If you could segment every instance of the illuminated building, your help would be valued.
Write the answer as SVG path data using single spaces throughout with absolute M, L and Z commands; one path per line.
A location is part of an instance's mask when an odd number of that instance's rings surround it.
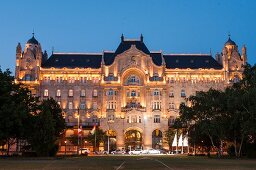
M 74 133 L 73 127 L 78 124 L 77 114 L 79 114 L 80 123 L 84 128 L 91 127 L 95 124 L 99 126 L 105 131 L 108 131 L 112 142 L 115 141 L 118 148 L 139 147 L 149 148 L 166 147 L 167 145 L 163 139 L 164 133 L 173 123 L 175 119 L 179 114 L 179 107 L 180 103 L 185 102 L 185 98 L 196 93 L 198 91 L 205 91 L 211 88 L 222 90 L 231 83 L 242 78 L 242 66 L 247 62 L 246 49 L 245 45 L 242 49 L 242 55 L 239 54 L 238 48 L 234 41 L 229 38 L 225 44 L 221 54 L 216 54 L 216 60 L 209 54 L 166 54 L 161 51 L 149 51 L 144 43 L 142 35 L 139 39 L 125 39 L 122 34 L 121 41 L 118 47 L 115 51 L 104 51 L 101 53 L 59 53 L 55 52 L 48 58 L 47 53 L 42 51 L 40 43 L 33 37 L 27 42 L 23 52 L 19 42 L 16 52 L 16 77 L 15 81 L 26 84 L 31 89 L 32 93 L 44 99 L 52 97 L 58 102 L 63 110 L 63 116 L 65 117 L 67 124 L 70 128 L 66 132 L 66 137 Z

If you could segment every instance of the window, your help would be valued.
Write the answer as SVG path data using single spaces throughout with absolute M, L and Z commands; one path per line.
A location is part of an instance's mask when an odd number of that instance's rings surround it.
M 138 123 L 141 123 L 141 116 L 139 116 L 138 121 Z
M 186 97 L 186 94 L 184 89 L 182 89 L 181 92 L 181 97 Z
M 56 77 L 56 81 L 57 83 L 61 83 L 63 79 L 62 77 Z
M 160 123 L 160 115 L 154 115 L 154 123 Z
M 131 117 L 127 116 L 127 123 L 130 123 L 130 119 L 129 118 Z
M 57 89 L 56 94 L 57 97 L 60 97 L 61 95 L 61 90 L 59 89 Z
M 73 102 L 69 102 L 68 105 L 68 107 L 70 110 L 73 109 Z
M 174 103 L 170 103 L 169 106 L 170 109 L 175 109 L 175 104 Z
M 85 103 L 81 103 L 80 105 L 80 109 L 85 109 Z
M 109 95 L 107 96 L 111 96 L 115 93 L 114 92 L 112 89 L 110 89 L 107 94 Z
M 97 109 L 97 102 L 93 102 L 93 106 L 92 106 L 94 110 Z
M 85 90 L 81 90 L 80 96 L 83 97 L 85 97 L 86 93 Z
M 71 88 L 68 93 L 69 98 L 70 97 L 73 97 L 73 90 Z
M 136 77 L 135 76 L 131 76 L 130 81 L 130 82 L 135 83 L 136 81 Z
M 93 92 L 93 97 L 97 97 L 98 96 L 97 91 L 97 89 L 94 89 Z
M 49 96 L 48 89 L 45 89 L 44 92 L 44 96 L 47 97 Z
M 152 105 L 153 110 L 161 110 L 161 102 L 159 101 L 155 101 L 154 103 L 153 101 L 153 107 Z
M 174 97 L 174 93 L 175 92 L 171 91 L 170 90 L 169 97 Z
M 155 91 L 154 89 L 153 95 L 155 96 L 159 96 L 160 95 L 160 91 L 156 89 Z
M 114 115 L 108 115 L 108 121 L 114 121 Z
M 136 115 L 132 115 L 131 118 L 131 123 L 137 123 L 137 116 Z
M 30 81 L 31 79 L 31 75 L 27 74 L 25 76 L 25 81 Z
M 159 77 L 157 73 L 154 73 L 153 77 L 153 81 L 158 81 L 159 79 Z
M 134 97 L 136 96 L 136 91 L 134 90 L 132 91 L 131 92 L 131 96 Z
M 74 83 L 75 82 L 75 78 L 73 77 L 69 77 L 68 82 L 69 83 Z

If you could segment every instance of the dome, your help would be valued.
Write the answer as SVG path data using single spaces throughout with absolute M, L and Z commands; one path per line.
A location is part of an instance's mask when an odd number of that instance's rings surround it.
M 35 38 L 33 34 L 33 37 L 26 42 L 29 44 L 34 44 L 38 45 L 39 44 L 37 40 Z
M 226 41 L 225 46 L 228 45 L 232 45 L 236 46 L 236 43 L 230 39 L 230 38 L 229 36 L 227 43 Z

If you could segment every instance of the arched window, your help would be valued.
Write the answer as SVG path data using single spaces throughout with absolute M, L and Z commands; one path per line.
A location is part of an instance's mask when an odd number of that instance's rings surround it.
M 60 97 L 61 95 L 61 90 L 59 89 L 57 89 L 56 94 L 57 97 Z
M 44 96 L 47 97 L 49 96 L 48 89 L 45 89 L 44 92 Z

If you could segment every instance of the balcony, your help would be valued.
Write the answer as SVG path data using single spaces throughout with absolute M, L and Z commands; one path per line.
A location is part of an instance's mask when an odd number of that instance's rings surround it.
M 135 103 L 131 103 L 127 104 L 125 107 L 121 107 L 121 112 L 127 112 L 131 110 L 135 110 L 143 112 L 146 112 L 146 107 L 142 107 L 142 105 Z

